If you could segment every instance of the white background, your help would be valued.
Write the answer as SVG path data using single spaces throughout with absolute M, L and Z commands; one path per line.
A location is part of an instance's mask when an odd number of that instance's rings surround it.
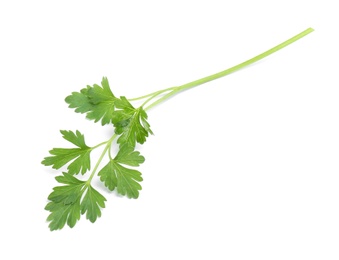
M 0 211 L 0 259 L 241 259 L 339 259 L 339 132 L 338 27 L 338 10 L 334 4 L 338 1 L 262 1 L 197 1 L 9 1 L 1 0 L 0 7 L 1 166 Z M 139 150 L 147 158 L 141 169 L 144 179 L 140 199 L 130 200 L 105 191 L 96 178 L 94 185 L 108 200 L 102 216 L 94 225 L 83 217 L 73 229 L 66 227 L 61 231 L 50 232 L 45 220 L 48 214 L 44 209 L 48 196 L 56 182 L 53 178 L 61 173 L 39 164 L 51 148 L 67 145 L 58 130 L 79 130 L 84 133 L 87 143 L 92 146 L 109 138 L 113 129 L 96 124 L 67 108 L 64 98 L 73 91 L 77 91 L 89 84 L 100 83 L 102 76 L 107 76 L 115 94 L 131 98 L 161 89 L 178 85 L 218 72 L 254 56 L 308 28 L 313 27 L 315 32 L 264 60 L 229 76 L 182 93 L 149 111 L 149 121 L 155 134 Z

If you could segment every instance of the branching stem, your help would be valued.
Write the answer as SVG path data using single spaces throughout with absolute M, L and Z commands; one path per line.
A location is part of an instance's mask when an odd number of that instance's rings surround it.
M 106 142 L 106 145 L 96 164 L 89 178 L 86 182 L 86 185 L 90 185 L 91 182 L 101 162 L 104 156 L 111 147 L 112 141 L 116 138 L 117 134 L 115 134 Z M 102 143 L 99 145 L 103 144 L 105 143 Z
M 129 99 L 127 100 L 132 101 L 134 101 L 141 100 L 148 97 L 154 97 L 161 94 L 162 93 L 175 89 L 177 87 L 171 87 L 169 88 L 168 88 L 154 92 L 140 97 Z
M 162 93 L 166 91 L 171 90 L 171 91 L 151 104 L 144 109 L 148 110 L 157 105 L 163 102 L 171 97 L 176 94 L 183 91 L 211 81 L 225 76 L 230 74 L 241 69 L 262 59 L 274 53 L 296 41 L 314 31 L 315 29 L 309 28 L 304 31 L 291 38 L 276 46 L 248 60 L 218 73 L 193 81 L 177 87 L 170 88 L 160 91 L 144 96 L 147 97 L 151 96 L 150 100 L 151 99 L 160 94 L 157 93 Z M 149 100 L 147 100 L 146 104 Z

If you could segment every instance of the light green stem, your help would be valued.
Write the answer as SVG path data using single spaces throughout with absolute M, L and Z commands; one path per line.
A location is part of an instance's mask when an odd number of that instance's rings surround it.
M 128 99 L 130 101 L 134 101 L 143 99 L 148 97 L 152 97 L 150 96 L 154 97 L 161 94 L 161 93 L 175 89 L 177 87 L 171 87 L 169 88 L 168 88 L 158 91 L 142 96 L 136 98 Z
M 87 186 L 89 186 L 99 166 L 104 156 L 111 147 L 112 142 L 116 137 L 118 135 L 114 134 L 106 143 L 106 145 L 96 164 L 89 178 L 86 182 Z M 101 144 L 103 144 L 102 142 Z
M 246 61 L 220 72 L 188 83 L 175 88 L 170 92 L 154 102 L 144 109 L 148 110 L 170 98 L 172 96 L 180 92 L 197 86 L 228 75 L 249 65 L 254 63 L 274 53 L 296 41 L 314 31 L 315 30 L 311 28 L 309 28 L 304 31 L 291 38 L 276 46 L 250 59 Z
M 92 146 L 92 150 L 97 148 L 107 143 L 109 141 L 104 141 L 106 142 L 103 142 L 93 147 Z

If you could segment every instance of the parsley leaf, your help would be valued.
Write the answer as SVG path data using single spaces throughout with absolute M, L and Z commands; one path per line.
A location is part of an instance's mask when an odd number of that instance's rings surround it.
M 69 108 L 75 108 L 75 112 L 78 113 L 85 113 L 90 111 L 93 109 L 93 105 L 90 101 L 88 95 L 88 89 L 92 87 L 88 86 L 87 87 L 80 90 L 80 92 L 72 92 L 72 94 L 66 97 L 65 100 L 69 105 Z
M 143 144 L 148 136 L 149 133 L 153 134 L 147 121 L 147 115 L 145 111 L 142 107 L 134 108 L 131 104 L 125 97 L 122 97 L 116 101 L 116 107 L 120 110 L 116 110 L 113 115 L 112 121 L 115 127 L 115 134 L 121 135 L 118 139 L 118 143 L 121 144 L 127 143 L 130 146 L 134 148 L 137 142 Z
M 48 205 L 44 208 L 52 213 L 47 217 L 47 221 L 50 221 L 49 227 L 51 231 L 63 228 L 67 221 L 68 226 L 74 227 L 76 223 L 80 218 L 80 200 L 83 193 L 83 189 L 85 182 L 79 180 L 67 173 L 63 173 L 63 176 L 56 177 L 56 180 L 60 183 L 68 185 L 53 187 L 53 192 L 49 195 L 48 199 L 52 201 L 47 204 Z
M 146 160 L 145 159 L 138 151 L 134 151 L 133 147 L 130 146 L 126 144 L 125 144 L 121 146 L 118 153 L 115 157 L 114 160 L 120 163 L 131 166 L 138 166 L 144 162 Z
M 115 102 L 117 99 L 112 92 L 109 85 L 108 79 L 104 76 L 101 83 L 101 86 L 94 84 L 92 87 L 88 86 L 79 92 L 74 92 L 69 96 L 66 97 L 65 101 L 69 104 L 69 108 L 75 108 L 75 112 L 80 113 L 87 113 L 87 118 L 96 122 L 101 120 L 101 124 L 103 125 L 111 123 L 112 115 L 115 109 Z
M 86 218 L 90 220 L 93 224 L 97 218 L 101 216 L 101 208 L 104 208 L 106 199 L 91 186 L 86 184 L 86 182 L 77 179 L 68 173 L 63 173 L 63 176 L 56 177 L 56 180 L 60 183 L 65 185 L 55 187 L 48 198 L 51 201 L 46 205 L 45 209 L 51 212 L 47 219 L 50 223 L 49 226 L 51 231 L 63 228 L 66 223 L 72 228 L 80 218 L 80 215 L 86 213 Z
M 105 201 L 106 201 L 105 197 L 101 195 L 98 191 L 96 191 L 93 187 L 89 186 L 83 199 L 81 203 L 81 214 L 87 213 L 86 214 L 86 218 L 90 220 L 93 224 L 95 222 L 97 218 L 101 216 L 101 212 L 100 207 L 103 208 L 105 207 Z
M 139 183 L 143 180 L 139 171 L 132 169 L 126 168 L 121 164 L 132 166 L 138 166 L 145 161 L 144 157 L 140 155 L 140 153 L 136 151 L 131 147 L 125 144 L 126 145 L 121 146 L 119 151 L 115 158 L 110 160 L 107 165 L 102 168 L 98 175 L 108 189 L 112 191 L 116 188 L 118 193 L 122 195 L 126 195 L 130 198 L 138 198 L 139 194 L 139 190 L 143 189 Z
M 53 191 L 48 197 L 48 199 L 55 202 L 62 202 L 65 204 L 71 204 L 75 202 L 82 193 L 82 189 L 84 185 L 85 182 L 77 179 L 71 175 L 67 173 L 62 173 L 65 175 L 56 177 L 56 179 L 59 183 L 66 184 L 68 184 L 67 185 L 55 187 L 54 186 Z
M 69 227 L 73 228 L 78 220 L 80 219 L 80 198 L 73 203 L 71 204 L 65 204 L 61 202 L 57 203 L 52 201 L 53 202 L 50 202 L 46 205 L 45 210 L 52 212 L 51 213 L 46 220 L 50 222 L 49 227 L 51 231 L 61 229 L 65 226 L 66 222 Z
M 51 166 L 55 169 L 59 169 L 66 164 L 72 161 L 68 167 L 68 173 L 73 174 L 77 174 L 81 172 L 83 174 L 90 169 L 90 153 L 93 149 L 85 144 L 84 136 L 78 131 L 75 132 L 62 130 L 60 131 L 63 136 L 63 138 L 77 146 L 79 148 L 54 148 L 48 152 L 53 156 L 45 157 L 41 164 L 47 166 Z

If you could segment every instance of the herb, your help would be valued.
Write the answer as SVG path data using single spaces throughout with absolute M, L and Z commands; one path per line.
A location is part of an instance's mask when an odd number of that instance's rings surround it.
M 112 92 L 106 77 L 102 79 L 101 86 L 96 84 L 82 89 L 78 92 L 74 92 L 64 100 L 78 113 L 86 114 L 86 118 L 95 122 L 99 122 L 103 125 L 110 124 L 114 126 L 116 132 L 110 139 L 95 146 L 90 147 L 85 142 L 84 135 L 77 130 L 76 132 L 62 130 L 61 133 L 63 138 L 74 145 L 74 148 L 55 148 L 49 151 L 50 155 L 43 160 L 42 164 L 58 170 L 67 164 L 67 171 L 60 176 L 56 177 L 56 181 L 62 185 L 54 188 L 52 193 L 48 197 L 49 202 L 44 209 L 51 211 L 47 219 L 51 231 L 61 229 L 67 224 L 71 228 L 75 226 L 81 215 L 86 214 L 87 219 L 94 223 L 101 214 L 101 209 L 105 207 L 106 198 L 90 185 L 97 172 L 100 179 L 109 190 L 131 198 L 138 198 L 141 187 L 140 183 L 143 179 L 140 172 L 133 168 L 143 163 L 145 159 L 139 152 L 135 151 L 136 143 L 143 144 L 149 135 L 153 134 L 147 119 L 146 111 L 180 92 L 227 75 L 266 57 L 312 32 L 313 28 L 309 28 L 299 34 L 267 51 L 255 57 L 226 70 L 177 87 L 173 87 L 157 91 L 141 97 L 130 99 L 123 97 L 116 97 Z M 90 152 L 102 146 L 105 146 L 87 181 L 78 180 L 74 175 L 87 173 L 91 169 Z M 119 146 L 117 154 L 113 157 L 111 153 L 112 143 L 116 138 Z M 136 108 L 130 103 L 139 100 L 144 100 L 143 104 Z M 99 170 L 101 163 L 106 155 L 109 162 Z

